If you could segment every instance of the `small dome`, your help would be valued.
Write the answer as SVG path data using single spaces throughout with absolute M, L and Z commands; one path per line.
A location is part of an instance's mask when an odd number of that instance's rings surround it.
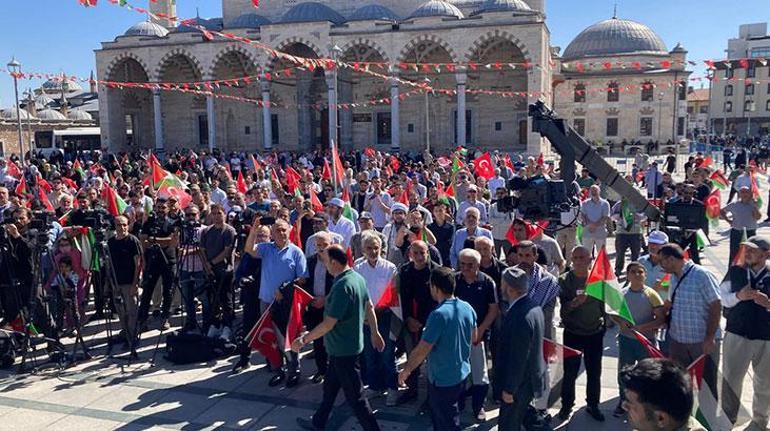
M 248 13 L 239 16 L 235 18 L 229 23 L 228 28 L 258 28 L 263 25 L 271 24 L 270 20 L 264 16 L 253 13 Z
M 204 18 L 197 17 L 188 21 L 190 25 L 180 24 L 177 28 L 172 31 L 172 33 L 193 33 L 200 32 L 197 28 L 189 26 L 201 26 L 208 30 L 219 31 L 223 30 L 223 19 L 221 18 L 204 19 Z
M 350 16 L 349 20 L 352 21 L 379 20 L 397 22 L 400 18 L 392 11 L 386 7 L 375 4 L 371 4 L 359 8 Z
M 0 113 L 0 118 L 7 120 L 17 120 L 17 109 L 13 107 L 9 108 L 3 109 Z M 22 120 L 34 119 L 35 117 L 27 111 L 23 109 L 19 110 Z
M 603 56 L 625 54 L 668 54 L 665 43 L 654 31 L 644 24 L 628 20 L 613 18 L 595 24 L 582 31 L 566 48 L 563 55 L 563 60 L 572 60 L 587 57 Z
M 462 20 L 464 17 L 463 13 L 454 5 L 442 0 L 430 0 L 423 4 L 411 14 L 409 18 L 426 17 L 454 17 Z
M 528 4 L 521 0 L 486 0 L 479 9 L 472 13 L 472 15 L 476 15 L 491 12 L 503 12 L 526 13 L 532 13 L 533 11 Z
M 46 107 L 54 103 L 55 101 L 54 99 L 44 94 L 41 94 L 37 96 L 36 95 L 35 100 L 36 104 L 43 107 Z
M 93 120 L 92 115 L 87 112 L 83 110 L 79 109 L 72 109 L 67 114 L 67 118 L 71 120 L 78 121 L 89 121 Z
M 162 26 L 158 24 L 148 21 L 143 21 L 133 25 L 124 34 L 124 36 L 133 36 L 156 37 L 163 37 L 168 34 L 168 30 Z
M 37 112 L 37 118 L 41 120 L 56 121 L 67 120 L 66 116 L 60 112 L 53 109 L 47 108 Z
M 57 94 L 61 93 L 63 85 L 65 78 L 61 77 L 52 78 L 42 84 L 41 88 L 43 92 Z M 66 81 L 67 89 L 67 93 L 82 92 L 83 90 L 79 83 L 75 79 L 67 78 Z
M 338 25 L 345 22 L 345 18 L 337 12 L 324 4 L 316 2 L 304 2 L 296 5 L 287 11 L 283 16 L 281 20 L 282 23 L 317 22 L 327 21 Z

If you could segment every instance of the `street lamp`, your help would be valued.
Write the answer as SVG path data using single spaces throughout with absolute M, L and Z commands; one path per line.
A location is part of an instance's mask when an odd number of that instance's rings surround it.
M 751 138 L 751 112 L 753 112 L 754 108 L 754 102 L 751 100 L 744 102 L 744 115 L 746 116 L 747 120 L 747 133 L 746 131 L 747 138 Z
M 11 61 L 7 65 L 8 69 L 11 73 L 14 83 L 17 122 L 18 140 L 21 163 L 24 164 L 24 154 L 22 137 L 21 120 L 18 89 L 18 78 L 21 71 L 21 63 L 19 62 L 13 57 Z
M 658 96 L 659 105 L 658 116 L 658 125 L 657 140 L 660 145 L 661 140 L 661 136 L 662 116 L 662 104 L 665 95 L 664 92 L 660 92 Z
M 428 89 L 432 81 L 426 76 L 423 80 L 425 87 L 424 99 L 425 105 L 425 118 L 426 140 L 426 149 L 427 153 L 430 153 L 430 133 L 429 110 L 429 93 Z

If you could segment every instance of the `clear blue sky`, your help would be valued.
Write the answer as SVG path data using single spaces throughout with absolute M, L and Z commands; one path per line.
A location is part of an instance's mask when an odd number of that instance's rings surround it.
M 86 8 L 79 6 L 77 0 L 2 0 L 4 8 L 0 20 L 3 35 L 0 47 L 0 64 L 4 66 L 14 54 L 26 70 L 61 73 L 86 77 L 94 67 L 94 50 L 100 47 L 100 42 L 112 40 L 143 17 L 137 13 L 125 10 L 100 0 L 97 8 Z M 728 38 L 737 36 L 739 23 L 770 21 L 770 5 L 767 0 L 741 0 L 730 2 L 714 0 L 546 0 L 548 26 L 551 32 L 551 43 L 564 49 L 572 38 L 592 23 L 611 17 L 614 3 L 618 3 L 618 16 L 638 21 L 651 26 L 663 39 L 670 50 L 679 41 L 689 50 L 688 59 L 723 58 Z M 202 17 L 221 16 L 221 0 L 177 0 L 179 17 L 194 17 L 198 7 Z M 0 107 L 13 106 L 13 85 L 9 75 L 0 74 Z M 43 82 L 23 80 L 20 93 L 29 87 L 36 88 Z M 132 4 L 145 7 L 149 0 L 134 0 Z M 695 74 L 703 74 L 703 67 L 698 66 Z

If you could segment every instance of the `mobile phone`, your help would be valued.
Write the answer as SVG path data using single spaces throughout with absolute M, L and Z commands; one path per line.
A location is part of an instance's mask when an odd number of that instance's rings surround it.
M 275 217 L 265 216 L 266 217 L 261 217 L 260 222 L 261 225 L 266 226 L 270 226 L 274 224 L 276 220 Z

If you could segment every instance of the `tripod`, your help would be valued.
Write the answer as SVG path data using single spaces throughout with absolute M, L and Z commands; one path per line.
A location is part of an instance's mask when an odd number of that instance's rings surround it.
M 108 312 L 107 325 L 108 341 L 107 356 L 116 359 L 127 359 L 129 366 L 133 359 L 138 359 L 138 354 L 136 350 L 137 335 L 136 337 L 137 327 L 130 328 L 129 321 L 130 317 L 127 303 L 120 286 L 117 281 L 117 277 L 111 253 L 106 238 L 102 232 L 97 237 L 98 249 L 103 262 L 102 270 L 106 271 L 107 276 L 106 280 L 107 284 L 105 291 L 112 300 L 118 314 L 121 327 L 130 354 L 125 358 L 116 357 L 111 355 L 112 349 L 115 342 L 112 335 L 112 318 Z

